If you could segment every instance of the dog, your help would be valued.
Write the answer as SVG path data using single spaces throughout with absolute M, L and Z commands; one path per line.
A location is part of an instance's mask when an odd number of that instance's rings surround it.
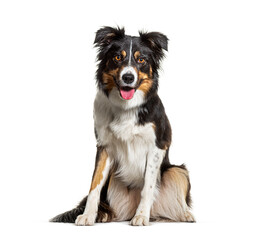
M 97 141 L 97 151 L 94 171 L 88 196 L 83 199 L 76 208 L 55 217 L 50 221 L 55 222 L 67 222 L 79 225 L 92 225 L 96 222 L 129 221 L 132 226 L 147 226 L 152 221 L 163 221 L 194 222 L 195 220 L 191 212 L 190 179 L 185 165 L 177 166 L 169 162 L 168 153 L 171 142 L 171 128 L 162 103 L 157 93 L 159 76 L 158 72 L 161 61 L 164 57 L 168 47 L 168 37 L 158 32 L 139 32 L 139 37 L 126 35 L 124 28 L 101 27 L 97 32 L 94 43 L 98 50 L 98 68 L 96 74 L 98 91 L 94 103 L 94 118 L 95 134 Z

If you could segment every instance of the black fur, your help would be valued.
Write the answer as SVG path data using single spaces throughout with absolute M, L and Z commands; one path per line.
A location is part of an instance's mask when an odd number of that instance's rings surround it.
M 121 54 L 121 50 L 128 51 L 130 40 L 132 40 L 133 44 L 133 49 L 141 51 L 143 59 L 146 59 L 146 64 L 138 64 L 133 63 L 137 70 L 145 73 L 149 73 L 151 65 L 152 69 L 152 74 L 153 84 L 150 90 L 148 97 L 156 93 L 158 88 L 158 71 L 161 61 L 165 55 L 163 50 L 167 50 L 168 38 L 164 35 L 160 33 L 155 32 L 145 33 L 139 31 L 140 37 L 133 37 L 125 34 L 124 28 L 119 28 L 104 27 L 97 31 L 94 43 L 98 50 L 97 61 L 98 59 L 98 69 L 96 74 L 97 84 L 99 88 L 103 90 L 106 95 L 108 95 L 108 91 L 107 91 L 103 82 L 102 76 L 103 72 L 108 72 L 111 70 L 117 69 L 119 65 L 122 66 L 126 65 L 129 60 L 127 57 L 124 62 L 117 63 L 112 60 L 115 55 Z M 119 87 L 118 79 L 117 81 L 116 77 L 114 80 L 117 87 Z M 142 83 L 142 79 L 136 87 L 137 89 Z
M 99 47 L 99 51 L 98 58 L 100 60 L 104 57 L 103 51 L 104 53 L 106 49 L 113 41 L 117 40 L 121 40 L 125 35 L 125 31 L 123 27 L 121 30 L 118 26 L 118 28 L 107 27 L 103 27 L 96 32 L 96 36 L 94 42 L 95 46 L 98 47 Z
M 108 73 L 110 77 L 111 72 L 123 66 L 126 66 L 129 60 L 128 57 L 118 62 L 114 61 L 114 56 L 123 54 L 121 52 L 123 49 L 126 53 L 130 47 L 130 41 L 132 41 L 134 51 L 140 51 L 141 57 L 145 59 L 145 64 L 140 64 L 137 62 L 133 61 L 133 65 L 137 70 L 137 71 L 147 75 L 152 82 L 151 86 L 146 94 L 146 100 L 144 104 L 139 107 L 138 118 L 139 119 L 138 124 L 143 125 L 153 122 L 156 136 L 156 146 L 161 149 L 166 149 L 166 154 L 160 167 L 161 175 L 162 176 L 164 172 L 173 167 L 177 167 L 187 170 L 185 165 L 177 166 L 171 165 L 168 157 L 168 153 L 171 142 L 171 127 L 165 112 L 162 102 L 157 94 L 160 62 L 165 55 L 164 53 L 168 48 L 168 38 L 161 33 L 155 32 L 139 32 L 139 37 L 126 36 L 124 28 L 103 27 L 97 31 L 94 43 L 98 50 L 97 61 L 98 59 L 98 68 L 96 73 L 97 85 L 108 97 L 110 90 L 103 80 L 103 74 Z M 113 219 L 115 215 L 107 200 L 107 193 L 110 177 L 110 175 L 101 191 L 99 207 L 96 221 L 101 222 L 103 218 L 107 215 L 109 222 Z M 50 221 L 55 222 L 65 222 L 74 223 L 78 215 L 83 213 L 86 205 L 87 197 L 85 197 L 76 208 L 52 218 Z M 187 177 L 189 183 L 186 200 L 189 207 L 191 204 L 189 175 Z M 112 75 L 113 82 L 117 88 L 121 87 L 116 76 Z M 100 154 L 103 148 L 98 146 L 96 159 L 95 168 Z M 137 90 L 145 79 L 140 79 L 136 87 Z M 95 128 L 95 134 L 97 139 L 97 133 Z
M 171 142 L 171 127 L 167 117 L 162 103 L 160 99 L 157 94 L 155 94 L 151 97 L 150 97 L 146 103 L 140 107 L 139 114 L 139 124 L 143 125 L 150 122 L 154 123 L 155 127 L 156 139 L 156 144 L 158 148 L 163 149 L 167 148 L 170 146 Z
M 157 32 L 139 32 L 140 37 L 133 37 L 126 35 L 124 28 L 116 28 L 106 27 L 97 31 L 95 41 L 95 46 L 99 48 L 97 60 L 99 61 L 97 73 L 97 79 L 98 87 L 104 90 L 105 94 L 108 95 L 107 91 L 103 88 L 102 79 L 102 72 L 114 69 L 118 67 L 113 61 L 107 67 L 106 65 L 107 61 L 112 59 L 115 54 L 119 54 L 121 49 L 126 49 L 126 43 L 130 41 L 130 37 L 133 42 L 133 48 L 142 52 L 142 56 L 147 60 L 147 64 L 144 66 L 135 65 L 137 69 L 145 73 L 149 73 L 149 66 L 152 66 L 152 76 L 153 84 L 146 97 L 147 99 L 146 103 L 141 106 L 140 105 L 138 117 L 140 126 L 150 122 L 154 123 L 156 136 L 156 144 L 158 148 L 167 150 L 161 166 L 161 175 L 171 167 L 178 167 L 187 170 L 185 165 L 175 166 L 177 165 L 171 165 L 168 157 L 168 153 L 172 138 L 172 133 L 170 124 L 164 109 L 164 107 L 157 93 L 158 87 L 158 80 L 159 76 L 158 71 L 159 70 L 161 61 L 165 56 L 164 50 L 168 51 L 168 38 L 164 34 Z M 189 184 L 186 199 L 188 206 L 191 206 L 190 188 L 191 187 L 188 175 L 187 177 Z M 137 88 L 142 84 L 141 80 Z M 125 64 L 121 62 L 121 66 Z M 117 86 L 117 80 L 115 79 Z
M 160 65 L 160 61 L 162 60 L 165 55 L 163 51 L 164 50 L 168 51 L 168 38 L 163 34 L 156 32 L 148 32 L 150 33 L 139 32 L 141 42 L 147 46 L 152 50 L 151 53 L 150 57 L 152 58 L 153 62 L 153 72 L 154 70 L 157 74 L 157 70 L 158 70 Z

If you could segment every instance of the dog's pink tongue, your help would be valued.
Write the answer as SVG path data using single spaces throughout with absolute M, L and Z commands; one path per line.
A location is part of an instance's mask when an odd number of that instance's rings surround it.
M 135 92 L 135 89 L 132 89 L 128 91 L 122 90 L 120 90 L 120 91 L 122 98 L 124 98 L 126 100 L 132 99 L 133 96 Z

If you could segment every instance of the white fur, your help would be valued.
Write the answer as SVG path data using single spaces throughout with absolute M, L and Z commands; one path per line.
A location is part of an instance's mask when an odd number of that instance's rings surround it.
M 144 182 L 144 173 L 146 165 L 148 150 L 155 148 L 155 135 L 152 123 L 149 123 L 143 126 L 137 125 L 138 117 L 138 109 L 135 105 L 140 105 L 140 99 L 139 92 L 135 92 L 133 99 L 129 100 L 122 100 L 119 95 L 115 96 L 115 93 L 111 93 L 108 99 L 103 93 L 99 91 L 96 97 L 94 107 L 94 114 L 95 126 L 98 137 L 98 143 L 103 146 L 105 146 L 110 157 L 113 161 L 117 161 L 119 167 L 117 173 L 126 184 L 129 185 L 142 186 Z M 117 99 L 118 103 L 111 104 L 113 96 Z M 131 105 L 135 107 L 130 108 Z
M 185 200 L 186 196 L 185 190 L 188 185 L 188 171 L 175 167 L 169 169 L 164 173 L 160 182 L 158 185 L 158 189 L 154 195 L 155 199 L 151 208 L 150 219 L 161 221 L 173 221 L 182 222 L 195 221 L 195 220 L 190 211 L 190 209 L 187 205 Z M 113 208 L 116 215 L 113 221 L 126 221 L 132 219 L 133 225 L 138 225 L 139 223 L 143 225 L 147 223 L 148 218 L 143 215 L 135 215 L 140 204 L 141 196 L 141 189 L 139 188 L 130 189 L 124 185 L 120 180 L 111 175 L 110 184 L 107 194 L 110 206 Z
M 155 147 L 150 150 L 147 155 L 147 163 L 145 175 L 145 179 L 143 188 L 141 192 L 141 200 L 137 209 L 134 217 L 131 222 L 132 225 L 149 225 L 150 211 L 152 205 L 154 200 L 155 194 L 157 192 L 156 185 L 157 179 L 159 175 L 160 167 L 162 161 L 165 155 L 166 150 L 162 150 Z
M 117 90 L 113 89 L 107 98 L 103 92 L 98 91 L 94 104 L 94 118 L 95 126 L 98 138 L 98 145 L 105 146 L 108 156 L 106 166 L 103 172 L 103 179 L 97 187 L 89 193 L 84 214 L 79 216 L 76 220 L 76 225 L 93 225 L 96 219 L 101 190 L 108 176 L 111 166 L 117 166 L 116 172 L 111 175 L 107 196 L 108 200 L 116 215 L 114 221 L 125 221 L 131 219 L 131 224 L 137 226 L 149 225 L 149 218 L 156 219 L 163 218 L 174 221 L 195 221 L 185 200 L 188 183 L 188 171 L 178 168 L 170 168 L 163 176 L 162 182 L 159 175 L 161 162 L 165 156 L 166 150 L 158 149 L 155 143 L 156 139 L 153 123 L 148 123 L 144 125 L 138 125 L 138 107 L 145 102 L 142 92 L 137 91 L 132 100 L 123 100 Z M 102 221 L 107 221 L 106 215 Z M 135 187 L 129 190 L 129 186 Z M 156 183 L 159 183 L 157 187 Z
M 129 60 L 128 65 L 130 66 L 131 65 L 132 53 L 132 40 L 131 38 L 130 45 L 130 49 L 129 56 Z
M 135 69 L 131 66 L 132 54 L 132 38 L 130 42 L 130 46 L 129 57 L 128 66 L 124 67 L 120 73 L 120 77 L 121 85 L 122 87 L 126 86 L 134 88 L 135 87 L 138 80 L 138 75 Z M 127 74 L 125 73 L 129 73 L 133 74 L 134 78 L 134 81 L 130 84 L 125 84 L 125 83 L 122 78 L 124 74 Z
M 141 195 L 141 200 L 135 216 L 132 222 L 133 225 L 148 225 L 150 214 L 150 210 L 156 190 L 156 182 L 159 175 L 159 167 L 165 154 L 165 150 L 158 149 L 155 143 L 156 137 L 152 122 L 144 125 L 138 125 L 138 106 L 144 101 L 140 92 L 136 92 L 132 100 L 123 100 L 115 91 L 111 91 L 108 99 L 100 90 L 96 97 L 94 107 L 94 113 L 95 127 L 97 132 L 99 144 L 106 147 L 107 152 L 111 160 L 117 163 L 118 168 L 115 174 L 126 186 L 132 186 L 140 188 L 143 188 Z
M 120 80 L 122 81 L 121 84 L 122 87 L 126 86 L 134 88 L 136 85 L 138 78 L 138 76 L 136 70 L 131 66 L 128 66 L 124 67 L 120 73 Z M 125 84 L 125 82 L 121 79 L 123 79 L 123 75 L 125 74 L 128 73 L 133 74 L 134 78 L 134 81 L 130 84 Z

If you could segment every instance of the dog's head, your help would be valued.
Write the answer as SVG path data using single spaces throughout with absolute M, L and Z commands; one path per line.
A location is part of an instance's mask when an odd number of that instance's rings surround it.
M 163 34 L 156 32 L 139 32 L 140 36 L 136 37 L 125 35 L 124 29 L 107 27 L 105 27 L 98 30 L 94 41 L 95 45 L 99 49 L 98 54 L 98 61 L 97 80 L 98 86 L 109 98 L 122 103 L 132 101 L 141 102 L 156 93 L 158 86 L 158 71 L 161 59 L 165 56 L 163 50 L 167 50 L 167 46 L 168 38 Z

